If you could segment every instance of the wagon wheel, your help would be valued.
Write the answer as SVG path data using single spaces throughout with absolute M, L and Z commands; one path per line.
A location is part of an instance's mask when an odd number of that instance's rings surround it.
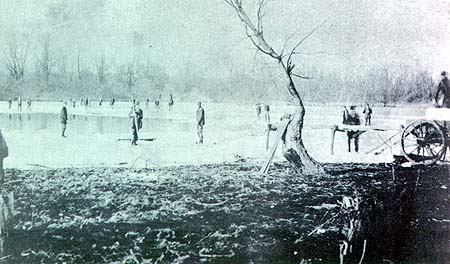
M 401 144 L 403 154 L 406 159 L 411 162 L 417 164 L 430 165 L 435 163 L 444 156 L 446 149 L 446 140 L 441 127 L 435 122 L 431 121 L 418 121 L 409 125 L 402 131 Z

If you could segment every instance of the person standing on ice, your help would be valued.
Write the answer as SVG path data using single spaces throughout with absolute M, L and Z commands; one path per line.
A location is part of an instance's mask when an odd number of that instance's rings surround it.
M 0 129 L 0 187 L 2 187 L 4 182 L 4 177 L 3 160 L 4 158 L 8 157 L 8 148 L 5 140 Z
M 137 116 L 138 114 L 136 110 L 135 111 L 135 106 L 134 104 L 131 108 L 129 115 L 129 117 L 131 121 L 131 129 L 132 135 L 131 144 L 133 145 L 137 145 L 138 137 L 138 133 Z
M 137 108 L 136 115 L 136 120 L 138 132 L 141 128 L 142 130 L 143 124 L 143 111 L 140 107 L 139 101 L 137 101 L 136 104 Z
M 66 137 L 65 133 L 68 119 L 67 109 L 66 106 L 66 102 L 64 102 L 60 112 L 60 120 L 62 128 L 62 137 Z
M 343 115 L 346 115 L 345 119 L 343 123 L 346 125 L 353 125 L 357 126 L 361 124 L 360 118 L 357 112 L 356 111 L 356 106 L 350 106 L 350 111 L 346 111 L 345 107 L 346 114 Z M 350 130 L 348 132 L 347 130 L 347 135 L 348 141 L 347 139 L 348 148 L 348 152 L 351 152 L 351 140 L 354 139 L 354 144 L 355 152 L 359 152 L 359 139 L 360 131 L 354 130 L 356 131 Z
M 265 120 L 267 124 L 270 124 L 270 109 L 269 105 L 265 105 L 264 107 L 265 115 Z
M 450 82 L 448 78 L 448 74 L 446 71 L 442 71 L 441 74 L 441 80 L 438 86 L 438 89 L 434 98 L 437 105 L 441 107 L 450 108 Z M 442 105 L 439 104 L 439 98 L 441 92 L 443 95 Z
M 371 125 L 371 121 L 372 109 L 369 105 L 368 102 L 365 106 L 364 110 L 363 111 L 364 116 L 365 120 L 365 124 L 366 126 L 370 126 Z
M 261 113 L 261 107 L 260 103 L 257 103 L 256 106 L 256 111 L 257 117 L 259 120 Z
M 173 96 L 171 93 L 170 95 L 168 104 L 169 110 L 170 112 L 172 110 L 174 103 Z
M 22 112 L 22 98 L 19 96 L 17 100 L 18 107 L 18 111 L 21 112 Z
M 12 104 L 12 100 L 10 97 L 8 100 L 8 109 L 11 110 Z
M 199 139 L 199 144 L 203 144 L 203 127 L 205 124 L 205 114 L 204 109 L 201 104 L 201 102 L 198 102 L 198 108 L 196 112 L 197 128 L 197 132 Z
M 31 107 L 32 103 L 31 98 L 28 97 L 27 102 L 27 112 L 30 113 L 31 111 Z

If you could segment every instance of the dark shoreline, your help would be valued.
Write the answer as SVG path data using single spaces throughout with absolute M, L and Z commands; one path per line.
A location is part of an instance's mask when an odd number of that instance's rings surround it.
M 396 182 L 392 178 L 392 169 L 390 164 L 324 164 L 329 172 L 328 176 L 300 177 L 294 175 L 287 164 L 275 163 L 268 175 L 260 175 L 256 164 L 238 163 L 175 166 L 145 169 L 111 168 L 72 168 L 27 170 L 7 169 L 6 191 L 14 191 L 18 214 L 9 228 L 9 235 L 5 240 L 3 256 L 8 256 L 7 263 L 51 263 L 65 261 L 69 263 L 102 263 L 126 260 L 152 263 L 159 259 L 163 263 L 170 263 L 178 260 L 182 263 L 300 263 L 302 259 L 310 263 L 339 263 L 339 245 L 349 236 L 343 236 L 350 220 L 362 223 L 350 240 L 352 251 L 345 256 L 345 263 L 357 263 L 361 257 L 363 241 L 367 241 L 364 263 L 379 263 L 391 261 L 395 263 L 445 263 L 450 257 L 450 224 L 444 221 L 450 218 L 448 167 L 438 166 L 420 169 L 402 169 L 396 171 Z M 345 196 L 360 199 L 359 208 L 344 209 L 339 204 Z

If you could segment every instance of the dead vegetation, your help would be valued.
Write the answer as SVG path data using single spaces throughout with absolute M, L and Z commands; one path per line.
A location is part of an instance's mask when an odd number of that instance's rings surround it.
M 106 263 L 195 263 L 203 261 L 214 263 L 317 263 L 338 262 L 341 254 L 341 263 L 358 263 L 362 258 L 366 264 L 383 257 L 376 244 L 387 234 L 374 235 L 388 225 L 382 218 L 401 220 L 405 226 L 412 220 L 401 215 L 395 205 L 408 204 L 404 199 L 409 193 L 397 189 L 391 180 L 391 168 L 380 165 L 325 165 L 332 171 L 330 176 L 310 178 L 294 177 L 286 164 L 274 164 L 273 170 L 267 175 L 259 175 L 257 166 L 242 163 L 129 170 L 122 168 L 85 168 L 30 170 L 26 171 L 8 170 L 7 190 L 15 192 L 17 215 L 8 230 L 3 256 L 13 263 L 63 262 Z M 426 213 L 437 225 L 450 216 L 439 214 Z M 411 209 L 403 208 L 403 213 L 410 216 Z M 448 199 L 448 192 L 440 192 L 440 196 Z M 385 252 L 386 260 L 394 257 Z M 397 233 L 405 230 L 398 227 Z M 385 199 L 393 199 L 389 204 Z

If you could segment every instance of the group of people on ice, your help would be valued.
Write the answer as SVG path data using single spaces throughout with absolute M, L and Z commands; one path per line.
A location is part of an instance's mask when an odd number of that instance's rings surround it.
M 128 116 L 131 121 L 131 135 L 132 133 L 131 144 L 136 145 L 139 138 L 139 132 L 143 127 L 143 118 L 144 116 L 143 111 L 140 107 L 140 102 L 133 99 L 131 109 Z M 201 102 L 198 102 L 198 107 L 196 113 L 196 126 L 197 130 L 198 138 L 197 144 L 203 144 L 203 127 L 205 124 L 205 112 L 202 106 Z M 173 111 L 172 110 L 174 103 L 172 94 L 171 93 L 168 105 L 169 107 L 169 111 Z M 147 107 L 147 101 L 146 102 Z
M 433 98 L 434 102 L 434 106 L 440 108 L 450 108 L 450 81 L 448 78 L 448 74 L 446 71 L 442 71 L 440 75 L 441 75 L 441 80 L 438 85 L 436 93 Z M 349 111 L 344 105 L 343 116 L 343 124 L 348 125 L 353 125 L 357 126 L 361 124 L 360 118 L 356 110 L 356 106 L 351 106 Z M 359 149 L 359 136 L 361 133 L 361 131 L 355 130 L 348 130 L 347 135 L 348 151 L 351 152 L 351 141 L 354 140 L 354 148 L 357 153 Z M 366 103 L 363 113 L 366 127 L 371 125 L 372 112 L 372 108 Z
M 22 112 L 22 107 L 23 101 L 21 97 L 22 96 L 18 96 L 15 101 L 16 101 L 17 105 L 17 110 L 18 112 Z M 30 114 L 31 110 L 32 101 L 30 97 L 29 96 L 26 100 L 27 108 L 26 110 L 28 114 L 29 112 Z M 10 110 L 11 111 L 13 103 L 13 99 L 11 98 L 9 98 L 8 101 L 8 110 Z
M 140 102 L 134 99 L 131 102 L 131 108 L 128 116 L 131 122 L 130 126 L 131 130 L 131 144 L 136 145 L 139 138 L 139 131 L 143 128 L 143 124 L 144 112 L 140 106 Z M 196 126 L 198 138 L 197 144 L 203 144 L 203 127 L 205 124 L 205 112 L 202 106 L 201 102 L 198 102 L 198 107 L 196 111 L 196 119 L 197 121 Z M 67 126 L 68 121 L 67 102 L 63 102 L 60 112 L 61 134 L 62 137 L 66 137 L 65 133 Z M 168 103 L 169 111 L 172 111 L 174 104 L 173 94 L 170 94 Z M 86 107 L 89 105 L 89 98 L 84 98 L 80 100 L 80 104 Z M 159 107 L 161 95 L 160 94 L 158 98 L 155 102 L 155 106 Z M 113 98 L 110 104 L 114 106 L 115 99 Z M 149 99 L 146 99 L 146 109 L 149 103 Z M 76 102 L 70 99 L 70 104 L 74 104 Z M 99 107 L 102 103 L 102 99 L 99 100 Z

